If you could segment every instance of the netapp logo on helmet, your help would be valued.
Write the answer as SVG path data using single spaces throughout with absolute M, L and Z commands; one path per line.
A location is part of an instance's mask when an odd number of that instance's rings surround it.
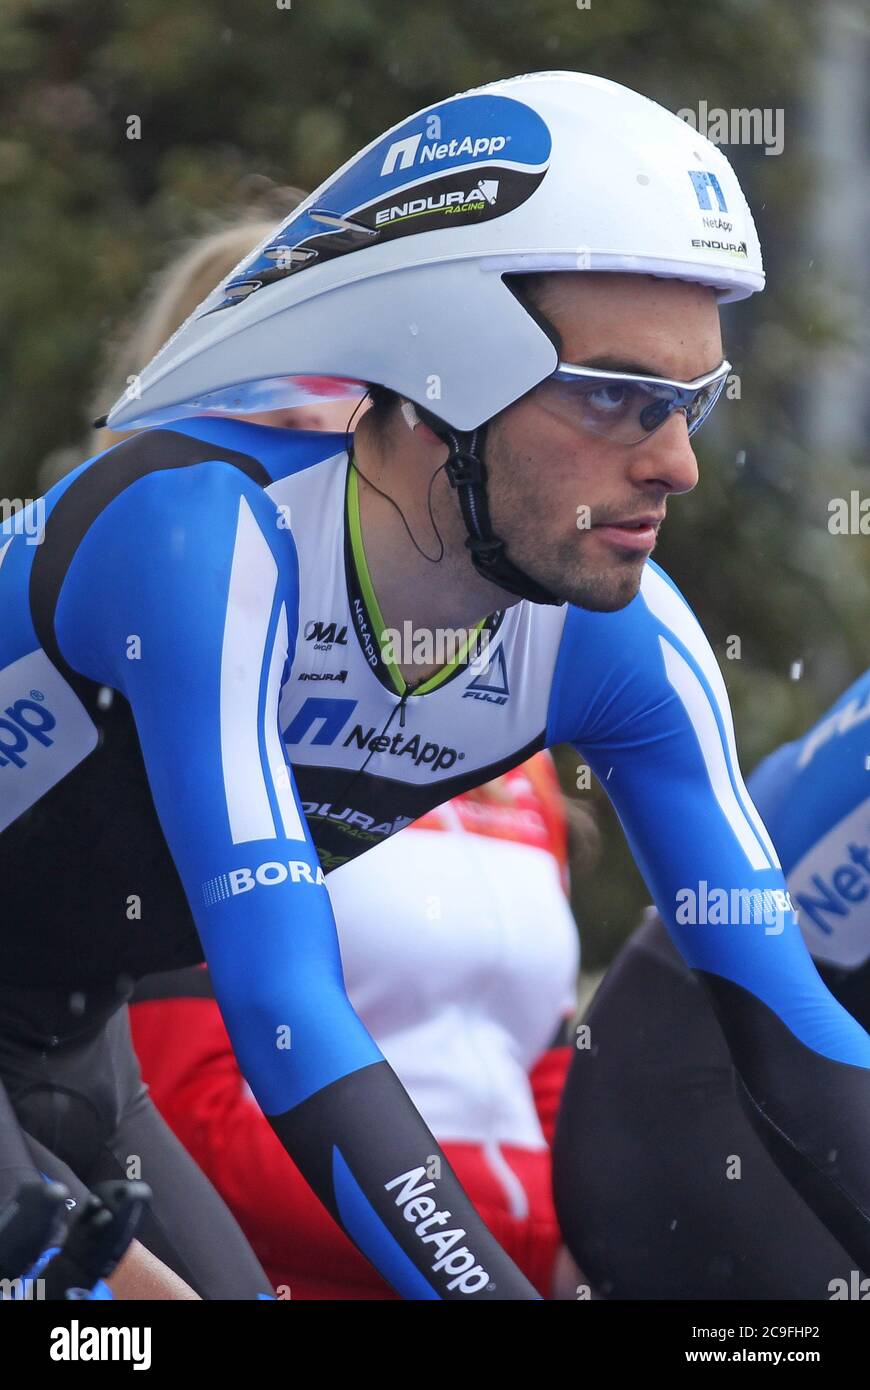
M 410 168 L 416 163 L 423 165 L 447 159 L 466 157 L 471 160 L 492 157 L 503 150 L 511 137 L 507 135 L 481 136 L 475 137 L 469 136 L 444 142 L 432 141 L 420 147 L 423 139 L 423 131 L 394 142 L 387 149 L 380 172 L 382 177 L 392 173 L 397 169 L 404 170 Z
M 441 172 L 446 168 L 497 159 L 510 160 L 511 165 L 542 166 L 549 158 L 552 142 L 547 124 L 538 113 L 525 103 L 502 95 L 477 93 L 448 101 L 410 118 L 404 127 L 389 133 L 360 160 L 361 168 L 396 187 L 406 182 L 409 171 L 426 172 L 436 165 Z
M 708 212 L 713 211 L 713 203 L 711 199 L 715 198 L 719 213 L 728 213 L 728 206 L 718 179 L 711 171 L 692 169 L 687 171 L 693 185 L 700 209 Z
M 4 709 L 0 718 L 0 768 L 12 765 L 20 769 L 26 766 L 25 755 L 32 741 L 48 748 L 54 742 L 47 734 L 57 726 L 55 716 L 40 701 L 45 700 L 41 692 L 32 691 L 33 699 L 20 699 Z

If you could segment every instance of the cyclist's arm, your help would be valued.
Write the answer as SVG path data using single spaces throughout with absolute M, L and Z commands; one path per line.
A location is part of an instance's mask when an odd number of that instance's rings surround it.
M 327 1208 L 359 1248 L 404 1297 L 434 1299 L 538 1297 L 478 1218 L 434 1140 L 346 998 L 331 904 L 279 737 L 278 698 L 286 659 L 295 641 L 298 584 L 293 543 L 277 510 L 260 487 L 226 462 L 209 462 L 141 477 L 111 502 L 91 526 L 63 584 L 55 621 L 63 655 L 78 671 L 120 689 L 132 706 L 154 802 L 201 938 L 215 990 L 241 1069 L 275 1131 Z
M 106 1282 L 116 1300 L 128 1301 L 199 1301 L 199 1296 L 189 1285 L 138 1241 L 133 1238 L 127 1251 Z
M 620 614 L 569 613 L 557 670 L 550 722 L 551 741 L 567 738 L 579 744 L 616 807 L 640 869 L 679 950 L 706 987 L 730 1047 L 750 1116 L 785 1175 L 863 1268 L 870 1268 L 870 1038 L 825 988 L 806 949 L 792 913 L 774 911 L 783 898 L 755 898 L 769 912 L 768 919 L 752 922 L 752 900 L 739 892 L 783 894 L 786 886 L 772 844 L 740 778 L 725 685 L 700 626 L 674 586 L 654 565 L 646 565 L 642 594 Z M 578 710 L 577 690 L 591 691 L 585 707 Z

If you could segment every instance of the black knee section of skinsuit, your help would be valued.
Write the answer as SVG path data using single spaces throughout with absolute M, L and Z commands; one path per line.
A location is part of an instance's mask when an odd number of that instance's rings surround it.
M 777 1166 L 743 1109 L 732 1059 L 702 980 L 684 964 L 658 920 L 640 928 L 616 959 L 587 1011 L 588 1045 L 576 1051 L 563 1093 L 554 1146 L 554 1196 L 565 1241 L 586 1278 L 606 1297 L 633 1299 L 828 1299 L 830 1279 L 848 1277 L 854 1262 Z M 803 1074 L 786 1041 L 750 1027 L 755 1049 L 774 1056 L 776 1073 Z M 722 1000 L 735 1019 L 744 1016 L 731 1001 Z
M 15 1097 L 15 1112 L 21 1127 L 65 1163 L 87 1183 L 89 1175 L 104 1149 L 112 1128 L 91 1101 L 76 1091 L 56 1085 L 31 1087 Z
M 801 1042 L 772 1009 L 744 988 L 720 977 L 699 972 L 710 994 L 739 1075 L 738 1093 L 748 1118 L 789 1182 L 864 1272 L 870 1270 L 870 1069 L 830 1059 Z M 832 1127 L 831 1116 L 836 1115 L 836 1127 Z

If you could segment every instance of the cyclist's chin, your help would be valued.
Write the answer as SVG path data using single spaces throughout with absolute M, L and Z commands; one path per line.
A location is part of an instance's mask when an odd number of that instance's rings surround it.
M 592 581 L 579 586 L 575 594 L 568 601 L 588 610 L 602 612 L 614 612 L 625 608 L 636 596 L 639 591 L 642 565 L 637 565 L 635 573 L 626 572 L 617 576 L 610 575 L 597 577 Z
M 605 566 L 580 566 L 575 562 L 552 567 L 549 573 L 544 572 L 544 567 L 536 567 L 537 572 L 527 571 L 561 600 L 591 611 L 607 612 L 618 611 L 628 605 L 638 593 L 646 555 L 626 555 Z

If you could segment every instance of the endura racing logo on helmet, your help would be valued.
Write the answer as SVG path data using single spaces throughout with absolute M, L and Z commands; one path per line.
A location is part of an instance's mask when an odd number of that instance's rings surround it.
M 483 178 L 470 188 L 466 183 L 457 188 L 455 176 L 443 177 L 428 183 L 416 186 L 408 197 L 401 201 L 389 200 L 372 211 L 375 224 L 379 229 L 390 225 L 395 234 L 414 233 L 424 229 L 420 225 L 421 219 L 427 227 L 445 224 L 445 220 L 456 220 L 461 222 L 480 221 L 490 216 L 499 216 L 504 211 L 503 200 L 499 200 L 500 182 L 506 181 L 509 198 L 513 194 L 513 205 L 516 205 L 516 183 L 509 181 L 510 170 L 502 179 Z M 403 223 L 414 225 L 396 226 Z
M 523 102 L 493 94 L 478 94 L 451 100 L 416 116 L 369 147 L 292 214 L 271 240 L 243 269 L 224 284 L 221 301 L 208 306 L 207 313 L 233 306 L 255 291 L 316 264 L 399 237 L 450 226 L 466 225 L 501 217 L 523 204 L 542 182 L 553 142 L 543 117 Z
M 396 221 L 402 221 L 430 213 L 440 213 L 450 217 L 472 211 L 483 212 L 487 205 L 494 208 L 498 194 L 499 181 L 495 179 L 481 179 L 473 189 L 466 193 L 460 190 L 414 196 L 403 202 L 390 204 L 375 213 L 375 223 L 379 226 Z

